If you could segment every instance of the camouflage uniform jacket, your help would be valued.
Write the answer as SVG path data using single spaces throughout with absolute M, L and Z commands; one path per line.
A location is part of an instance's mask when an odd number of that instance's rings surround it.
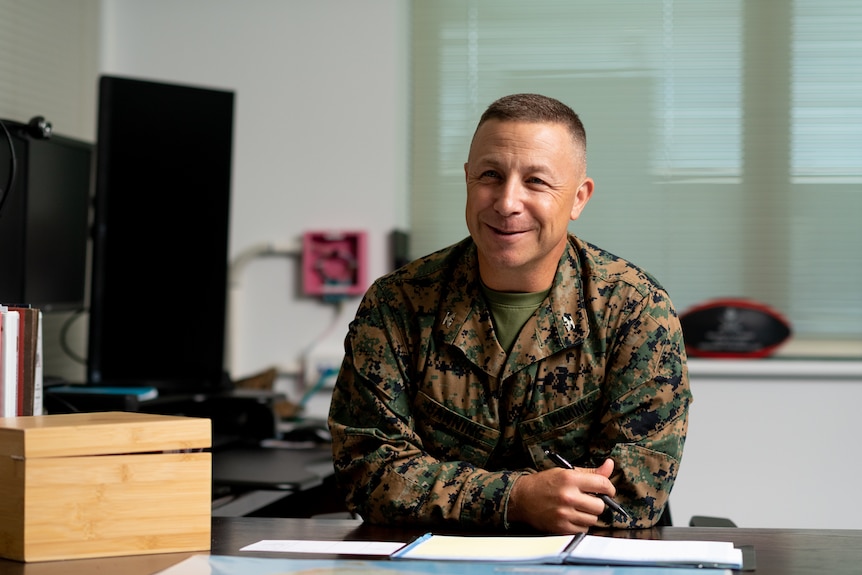
M 337 482 L 346 494 L 348 507 L 370 523 L 507 528 L 506 509 L 513 483 L 519 476 L 552 467 L 543 450 L 555 450 L 577 466 L 598 466 L 607 456 L 615 460 L 616 499 L 634 516 L 628 527 L 649 527 L 658 520 L 677 475 L 687 429 L 690 393 L 680 321 L 663 287 L 637 267 L 571 235 L 548 296 L 525 325 L 508 355 L 496 341 L 491 316 L 481 291 L 475 245 L 470 238 L 407 265 L 377 280 L 364 296 L 345 340 L 345 357 L 332 397 L 329 417 Z M 607 509 L 599 521 L 606 526 L 614 520 Z

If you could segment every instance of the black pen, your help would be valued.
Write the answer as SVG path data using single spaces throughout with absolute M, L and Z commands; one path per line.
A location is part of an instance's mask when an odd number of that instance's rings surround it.
M 622 515 L 626 520 L 630 519 L 629 514 L 615 501 L 609 496 L 605 494 L 595 494 L 604 501 L 604 503 L 614 511 Z M 557 467 L 568 469 L 574 469 L 574 467 L 564 458 L 557 453 L 545 449 L 546 454 Z

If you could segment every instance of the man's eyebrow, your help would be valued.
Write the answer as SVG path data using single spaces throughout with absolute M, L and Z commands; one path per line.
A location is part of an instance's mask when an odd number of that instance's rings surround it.
M 551 168 L 546 164 L 529 164 L 520 170 L 528 174 L 537 173 L 548 173 L 552 172 Z M 476 160 L 475 164 L 478 166 L 500 168 L 506 164 L 493 157 L 483 157 Z

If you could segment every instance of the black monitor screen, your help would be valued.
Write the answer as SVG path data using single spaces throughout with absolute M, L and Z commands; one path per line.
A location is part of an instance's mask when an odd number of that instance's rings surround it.
M 29 304 L 44 311 L 84 309 L 85 304 L 93 148 L 91 143 L 55 134 L 48 139 L 34 138 L 13 127 L 9 130 L 10 140 L 0 131 L 0 193 L 6 192 L 0 217 L 0 302 L 7 304 Z M 14 172 L 12 165 L 13 156 L 15 161 Z
M 224 366 L 234 92 L 109 76 L 100 77 L 95 205 L 95 223 L 87 373 L 88 383 L 102 385 L 153 385 L 165 391 L 196 392 L 217 389 L 226 385 Z

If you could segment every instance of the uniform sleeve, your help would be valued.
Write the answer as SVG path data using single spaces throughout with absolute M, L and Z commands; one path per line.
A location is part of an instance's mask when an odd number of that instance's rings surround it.
M 512 484 L 523 472 L 489 472 L 463 461 L 441 461 L 429 455 L 423 448 L 422 440 L 416 432 L 412 411 L 411 370 L 419 341 L 412 341 L 404 334 L 412 332 L 385 303 L 387 297 L 366 295 L 349 330 L 345 343 L 345 356 L 333 393 L 329 416 L 336 479 L 346 498 L 347 507 L 370 523 L 396 525 L 400 524 L 505 526 L 505 513 Z
M 689 407 L 692 399 L 689 383 L 683 337 L 679 320 L 666 293 L 659 289 L 643 300 L 640 311 L 631 315 L 619 332 L 606 376 L 606 386 L 609 406 L 601 421 L 599 437 L 609 439 L 609 444 L 597 446 L 597 459 L 600 452 L 608 453 L 615 462 L 615 471 L 612 478 L 617 490 L 617 499 L 635 517 L 634 524 L 618 524 L 614 526 L 649 527 L 659 521 L 678 473 L 687 431 Z

